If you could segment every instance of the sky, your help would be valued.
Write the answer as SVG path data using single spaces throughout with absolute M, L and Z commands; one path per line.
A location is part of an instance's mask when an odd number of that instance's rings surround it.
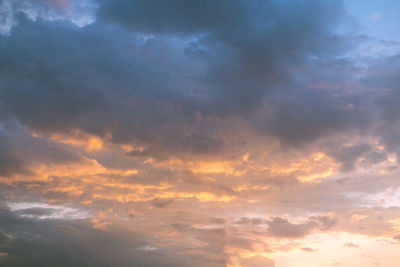
M 210 0 L 198 1 L 174 0 L 0 0 L 0 266 L 24 266 L 243 267 L 269 267 L 374 266 L 397 267 L 400 263 L 400 58 L 399 2 L 394 0 Z

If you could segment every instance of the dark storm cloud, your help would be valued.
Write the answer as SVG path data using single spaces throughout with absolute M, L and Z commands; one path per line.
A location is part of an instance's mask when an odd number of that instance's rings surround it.
M 127 153 L 128 155 L 136 158 L 152 158 L 156 160 L 161 161 L 168 160 L 170 156 L 168 151 L 172 153 L 192 152 L 200 154 L 208 154 L 215 153 L 219 151 L 224 147 L 224 143 L 222 139 L 202 134 L 191 134 L 186 136 L 182 136 L 178 139 L 176 138 L 172 138 L 165 140 L 164 144 L 154 144 L 142 150 L 133 150 Z
M 379 63 L 360 59 L 358 46 L 380 42 L 382 46 L 398 45 L 349 32 L 342 34 L 348 15 L 341 0 L 209 0 L 197 1 L 175 0 L 51 0 L 29 1 L 0 0 L 0 31 L 0 95 L 0 199 L 9 203 L 10 208 L 0 208 L 0 266 L 225 266 L 229 263 L 247 266 L 275 266 L 274 260 L 262 256 L 246 257 L 258 253 L 271 253 L 296 249 L 311 253 L 314 249 L 296 239 L 320 232 L 340 231 L 377 236 L 390 234 L 399 241 L 393 222 L 398 214 L 397 208 L 386 208 L 397 204 L 398 173 L 392 169 L 387 174 L 377 175 L 377 170 L 352 174 L 362 163 L 368 168 L 379 162 L 382 172 L 394 167 L 391 152 L 400 153 L 399 56 L 388 58 Z M 101 148 L 90 150 L 84 141 L 93 135 Z M 337 165 L 348 174 L 337 173 Z M 74 132 L 82 134 L 75 143 Z M 251 217 L 256 213 L 266 217 Z
M 139 157 L 153 156 L 165 160 L 171 152 L 184 152 L 215 153 L 224 147 L 224 141 L 209 133 L 215 131 L 215 126 L 208 122 L 196 123 L 195 113 L 199 112 L 205 116 L 227 116 L 238 114 L 246 119 L 248 112 L 257 109 L 262 102 L 266 92 L 276 89 L 276 85 L 293 79 L 293 71 L 313 57 L 326 58 L 331 48 L 326 40 L 333 37 L 332 30 L 344 15 L 341 1 L 269 1 L 265 2 L 253 1 L 201 1 L 99 1 L 98 22 L 82 28 L 66 23 L 41 20 L 34 22 L 22 15 L 8 37 L 2 37 L 0 72 L 1 84 L 2 114 L 16 118 L 33 129 L 41 131 L 64 132 L 77 128 L 101 136 L 111 133 L 113 142 L 143 142 L 148 148 L 141 152 L 131 151 L 132 156 Z M 355 118 L 337 110 L 337 104 L 330 104 L 313 108 L 322 110 L 313 118 L 305 109 L 298 113 L 300 117 L 293 119 L 305 130 L 297 131 L 299 136 L 291 137 L 290 127 L 293 123 L 287 112 L 279 112 L 275 123 L 259 122 L 269 128 L 268 132 L 285 139 L 310 139 L 349 124 Z M 324 103 L 324 98 L 315 94 L 304 100 L 304 106 L 311 102 Z M 124 25 L 125 29 L 109 23 Z
M 15 174 L 22 174 L 28 177 L 33 174 L 29 169 L 29 166 L 39 162 L 43 164 L 66 164 L 82 162 L 85 159 L 77 153 L 69 150 L 65 147 L 63 145 L 54 143 L 45 138 L 36 138 L 32 137 L 28 130 L 20 124 L 8 121 L 5 121 L 0 124 L 0 176 L 6 177 Z
M 283 60 L 295 56 L 295 52 L 303 53 L 315 47 L 305 45 L 318 44 L 311 41 L 316 38 L 324 37 L 342 15 L 344 10 L 340 1 L 326 1 L 322 3 L 318 1 L 239 1 L 214 1 L 208 0 L 199 2 L 178 0 L 158 1 L 131 1 L 119 0 L 117 1 L 99 1 L 101 5 L 98 13 L 99 18 L 117 22 L 125 26 L 132 31 L 150 34 L 164 34 L 198 36 L 203 34 L 208 41 L 221 42 L 229 48 L 233 48 L 239 52 L 245 62 L 249 61 L 250 65 L 260 67 L 259 71 L 264 72 L 263 67 L 278 65 L 276 59 Z M 212 48 L 206 46 L 207 50 Z
M 385 151 L 378 151 L 374 149 L 371 145 L 364 143 L 360 143 L 362 144 L 357 144 L 349 146 L 343 146 L 331 148 L 329 155 L 333 157 L 340 165 L 341 171 L 347 172 L 353 170 L 356 166 L 357 161 L 361 160 L 360 161 L 361 164 L 366 164 L 370 166 L 374 165 L 387 160 L 387 155 Z
M 375 133 L 380 139 L 381 144 L 383 145 L 388 152 L 395 152 L 398 156 L 400 153 L 400 108 L 399 104 L 400 98 L 400 81 L 399 77 L 400 67 L 400 55 L 398 53 L 392 56 L 378 60 L 375 63 L 371 68 L 367 76 L 362 79 L 363 84 L 376 89 L 376 96 L 374 99 L 374 103 L 376 107 L 376 111 L 379 116 L 375 128 Z
M 51 220 L 37 220 L 18 216 L 5 208 L 0 208 L 0 226 L 2 231 L 0 235 L 0 251 L 8 254 L 0 258 L 0 265 L 5 266 L 118 266 L 143 266 L 147 267 L 158 266 L 186 266 L 190 265 L 197 266 L 204 264 L 200 259 L 182 256 L 178 256 L 171 250 L 164 252 L 156 250 L 147 250 L 140 249 L 147 246 L 146 236 L 126 229 L 116 227 L 106 230 L 96 230 L 85 220 L 67 220 L 63 219 Z
M 25 18 L 21 18 L 18 26 L 14 28 L 10 36 L 1 40 L 5 46 L 0 53 L 1 60 L 0 71 L 2 82 L 0 92 L 2 103 L 1 109 L 3 116 L 15 117 L 23 123 L 35 130 L 49 132 L 69 132 L 76 128 L 101 136 L 111 133 L 114 142 L 125 142 L 138 141 L 155 148 L 150 148 L 136 156 L 153 156 L 157 151 L 157 157 L 167 158 L 167 151 L 197 151 L 201 153 L 209 153 L 214 152 L 223 146 L 223 142 L 216 137 L 209 136 L 201 131 L 207 131 L 208 126 L 196 133 L 192 130 L 194 110 L 187 112 L 179 107 L 179 99 L 173 98 L 176 94 L 173 90 L 185 90 L 184 85 L 177 80 L 183 79 L 181 71 L 185 67 L 178 51 L 165 41 L 161 40 L 151 41 L 140 44 L 141 38 L 121 30 L 110 30 L 104 25 L 96 25 L 82 29 L 67 24 L 57 23 L 32 22 Z M 159 64 L 161 53 L 166 53 L 165 64 Z M 176 70 L 170 70 L 173 65 L 179 66 Z M 24 46 L 29 43 L 29 50 Z
M 360 157 L 367 152 L 371 150 L 371 147 L 367 144 L 361 144 L 359 145 L 347 147 L 342 148 L 334 154 L 334 158 L 339 162 L 342 164 L 340 168 L 344 171 L 348 171 L 354 169 L 354 165 L 356 160 Z
M 195 236 L 199 240 L 205 242 L 207 245 L 203 249 L 208 252 L 217 256 L 217 260 L 216 263 L 221 264 L 225 266 L 226 262 L 225 253 L 225 248 L 227 244 L 227 231 L 223 228 L 213 228 L 205 229 L 197 228 L 189 224 L 175 223 L 170 226 L 178 232 L 184 233 Z
M 254 123 L 256 128 L 267 134 L 276 136 L 286 144 L 293 145 L 298 145 L 307 142 L 312 142 L 323 136 L 332 136 L 343 131 L 365 129 L 369 124 L 370 120 L 366 115 L 363 109 L 346 109 L 345 107 L 358 99 L 348 99 L 335 96 L 330 92 L 311 91 L 303 89 L 307 86 L 305 84 L 298 84 L 304 88 L 298 88 L 295 93 L 290 90 L 286 90 L 282 93 L 277 93 L 277 96 L 271 98 L 270 102 L 271 108 L 270 119 L 262 121 L 263 117 L 259 118 L 255 117 Z M 364 107 L 368 105 L 361 105 Z
M 0 177 L 5 176 L 9 176 L 13 174 L 20 173 L 26 173 L 27 171 L 25 167 L 24 168 L 24 163 L 4 142 L 4 137 L 0 132 Z
M 326 41 L 331 35 L 330 31 L 343 15 L 343 8 L 340 1 L 249 1 L 175 1 L 125 1 L 103 1 L 98 13 L 100 19 L 110 20 L 121 24 L 133 32 L 158 35 L 190 36 L 193 41 L 188 51 L 198 55 L 210 65 L 207 67 L 209 95 L 217 105 L 209 107 L 220 113 L 233 112 L 246 112 L 253 109 L 259 105 L 265 92 L 272 89 L 273 83 L 289 79 L 291 71 L 308 57 L 314 54 L 319 56 L 329 46 Z
M 138 86 L 135 77 L 140 77 L 139 73 L 141 68 L 128 72 L 124 69 L 126 64 L 135 64 L 135 59 L 130 63 L 124 63 L 120 55 L 114 53 L 112 48 L 113 44 L 107 41 L 108 38 L 100 33 L 96 33 L 97 29 L 80 30 L 70 25 L 47 25 L 43 23 L 35 24 L 25 20 L 15 30 L 10 37 L 5 41 L 7 48 L 1 51 L 2 62 L 0 69 L 2 79 L 1 94 L 3 114 L 11 113 L 24 123 L 37 130 L 67 132 L 74 128 L 78 128 L 101 135 L 107 132 L 111 132 L 116 140 L 125 140 L 134 137 L 143 137 L 148 130 L 147 122 L 150 118 L 154 127 L 158 122 L 175 120 L 170 114 L 162 115 L 163 108 L 149 107 L 143 103 L 135 104 L 135 91 L 138 95 L 142 87 Z M 133 92 L 121 93 L 133 87 Z M 30 50 L 25 49 L 25 43 L 29 43 Z M 153 87 L 150 82 L 146 87 Z M 114 87 L 119 93 L 114 94 Z M 117 80 L 124 80 L 122 84 Z M 113 60 L 116 64 L 109 62 Z M 117 77 L 121 75 L 125 78 Z

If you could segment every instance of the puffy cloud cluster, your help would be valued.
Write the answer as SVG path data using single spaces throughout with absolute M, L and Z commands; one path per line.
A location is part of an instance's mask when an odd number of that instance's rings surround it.
M 293 266 L 293 259 L 319 266 L 335 263 L 354 264 L 346 251 L 357 246 L 360 250 L 383 246 L 389 254 L 398 243 L 400 230 L 398 160 L 400 151 L 399 96 L 399 43 L 359 33 L 343 1 L 294 0 L 242 1 L 127 0 L 65 1 L 60 0 L 16 1 L 0 0 L 0 196 L 3 206 L 0 210 L 0 264 L 18 266 L 30 263 L 42 266 L 66 265 L 109 266 Z M 361 254 L 356 257 L 365 266 L 379 261 L 386 266 L 394 266 L 391 257 L 366 258 Z M 344 252 L 330 259 L 333 246 Z

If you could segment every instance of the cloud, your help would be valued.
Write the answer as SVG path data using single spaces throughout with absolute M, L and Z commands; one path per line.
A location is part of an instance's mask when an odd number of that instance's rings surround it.
M 153 198 L 153 203 L 155 207 L 161 208 L 165 207 L 169 205 L 173 202 L 173 199 L 163 199 L 155 198 L 154 200 Z
M 86 220 L 69 220 L 63 219 L 38 221 L 30 218 L 17 216 L 3 207 L 0 211 L 0 226 L 2 230 L 10 235 L 2 234 L 0 238 L 0 250 L 8 255 L 0 257 L 0 264 L 7 266 L 22 266 L 26 265 L 41 266 L 68 265 L 107 266 L 116 264 L 120 266 L 168 266 L 187 266 L 189 262 L 195 266 L 203 266 L 195 258 L 186 258 L 179 256 L 173 256 L 174 252 L 170 251 L 166 253 L 154 250 L 152 246 L 145 241 L 146 237 L 142 234 L 133 232 L 128 229 L 113 226 L 108 230 L 94 230 Z
M 59 264 L 97 266 L 225 266 L 229 264 L 247 266 L 273 266 L 290 257 L 293 250 L 301 257 L 317 257 L 316 249 L 307 237 L 320 239 L 318 254 L 325 256 L 325 238 L 345 233 L 380 238 L 397 238 L 399 207 L 397 158 L 400 154 L 399 56 L 394 54 L 396 41 L 383 40 L 355 32 L 342 0 L 246 1 L 239 0 L 197 1 L 170 0 L 18 1 L 0 1 L 0 49 L 0 196 L 5 206 L 0 211 L 0 265 L 23 265 L 53 266 Z M 341 239 L 337 249 L 345 250 Z M 357 239 L 362 248 L 369 247 Z
M 398 240 L 400 241 L 400 235 L 395 235 L 393 238 L 393 239 Z
M 272 220 L 268 222 L 268 233 L 273 236 L 279 237 L 283 237 L 296 238 L 302 237 L 308 234 L 318 226 L 316 222 L 311 221 L 306 223 L 299 224 L 291 223 L 287 220 L 286 219 L 277 217 Z
M 371 147 L 367 144 L 361 144 L 359 145 L 351 146 L 342 148 L 334 154 L 334 158 L 339 162 L 341 162 L 341 169 L 344 171 L 348 171 L 354 169 L 354 165 L 356 160 L 367 152 L 371 150 Z
M 25 173 L 29 172 L 27 171 L 23 162 L 14 152 L 10 151 L 10 147 L 9 149 L 1 140 L 0 142 L 0 176 L 5 177 L 7 177 L 17 173 Z M 0 136 L 0 140 L 3 139 Z
M 375 13 L 374 13 L 369 17 L 373 20 L 376 21 L 380 20 L 383 16 L 381 13 L 377 12 Z
M 16 216 L 42 220 L 47 219 L 84 219 L 89 217 L 89 212 L 81 211 L 78 209 L 70 207 L 59 205 L 49 205 L 45 203 L 35 203 L 23 202 L 15 203 L 9 202 L 11 203 L 5 203 L 13 213 L 14 212 Z
M 51 21 L 69 21 L 80 27 L 85 26 L 94 22 L 94 12 L 96 8 L 95 4 L 90 1 L 62 1 L 64 0 L 58 1 L 45 0 L 35 1 L 24 0 L 14 1 L 4 0 L 0 2 L 0 11 L 3 15 L 3 19 L 0 23 L 0 34 L 9 35 L 12 28 L 18 24 L 18 15 L 23 14 L 34 20 L 41 19 Z
M 196 125 L 193 116 L 199 112 L 206 118 L 237 114 L 244 116 L 260 107 L 267 93 L 276 90 L 276 83 L 292 81 L 291 70 L 306 62 L 311 55 L 324 55 L 325 39 L 343 14 L 343 7 L 339 1 L 296 1 L 290 4 L 277 1 L 247 3 L 243 1 L 234 1 L 228 5 L 223 1 L 208 1 L 201 3 L 179 1 L 151 3 L 147 1 L 100 1 L 97 22 L 83 28 L 78 28 L 56 21 L 34 21 L 22 16 L 10 36 L 3 40 L 1 76 L 4 84 L 1 91 L 4 112 L 38 131 L 64 132 L 79 129 L 97 136 L 111 134 L 113 142 L 140 142 L 148 148 L 140 152 L 132 151 L 132 156 L 138 157 L 153 156 L 165 159 L 170 152 L 185 152 L 214 153 L 225 146 L 219 135 L 212 134 L 214 126 L 209 122 Z M 332 103 L 314 109 L 322 109 L 321 118 L 315 118 L 321 125 L 333 123 L 324 130 L 304 130 L 304 137 L 296 136 L 299 140 L 313 138 L 342 125 L 352 123 L 352 117 L 345 112 L 336 111 L 337 107 Z M 294 139 L 289 133 L 292 119 L 280 111 L 274 123 L 260 122 L 272 126 L 272 134 L 283 139 Z M 308 112 L 299 113 L 299 126 L 307 125 Z M 108 31 L 110 21 L 122 25 L 126 30 L 116 27 L 114 31 Z M 305 99 L 305 104 L 322 102 L 319 95 L 314 99 Z M 324 119 L 331 116 L 338 117 L 338 122 Z M 24 46 L 27 41 L 31 45 L 28 51 Z M 286 17 L 291 17 L 292 23 L 287 23 Z M 199 57 L 198 52 L 207 55 Z M 17 77 L 25 77 L 23 82 Z M 320 12 L 310 12 L 316 9 Z
M 314 231 L 322 229 L 324 230 L 328 229 L 332 227 L 336 224 L 335 219 L 331 219 L 325 216 L 318 216 L 314 217 L 310 217 L 308 221 L 301 223 L 291 223 L 286 218 L 276 217 L 268 221 L 267 220 L 268 230 L 268 234 L 275 237 L 292 238 L 300 238 L 306 236 Z
M 248 258 L 242 259 L 241 260 L 242 266 L 247 267 L 274 267 L 276 266 L 274 261 L 271 259 L 262 256 L 256 255 L 258 256 L 253 256 Z
M 343 245 L 347 247 L 360 248 L 360 246 L 356 244 L 355 244 L 352 242 L 347 242 Z
M 319 250 L 317 249 L 316 249 L 308 247 L 303 247 L 299 249 L 303 250 L 301 251 L 310 252 L 316 252 Z

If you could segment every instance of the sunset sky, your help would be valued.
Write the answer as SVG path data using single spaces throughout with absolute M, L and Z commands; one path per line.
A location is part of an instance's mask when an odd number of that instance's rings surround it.
M 0 0 L 0 266 L 30 266 L 235 267 L 399 267 L 400 260 L 400 0 L 47 0 Z

